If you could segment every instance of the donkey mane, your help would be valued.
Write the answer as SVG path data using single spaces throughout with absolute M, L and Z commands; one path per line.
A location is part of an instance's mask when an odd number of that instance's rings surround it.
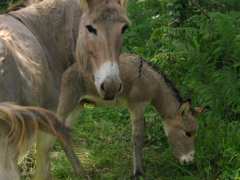
M 146 63 L 149 66 L 155 71 L 162 77 L 164 81 L 170 89 L 174 97 L 181 103 L 183 102 L 183 98 L 181 96 L 179 91 L 176 87 L 174 83 L 168 78 L 166 74 L 162 71 L 161 70 L 156 64 L 151 61 L 148 61 L 141 57 L 140 56 L 140 61 L 139 72 L 141 77 L 142 69 L 143 65 L 141 65 L 142 62 Z
M 175 85 L 171 80 L 167 78 L 166 74 L 162 73 L 164 72 L 158 71 L 157 71 L 163 78 L 166 83 L 171 90 L 172 90 L 173 94 L 177 99 L 180 103 L 184 101 L 183 100 L 178 89 L 177 89 Z

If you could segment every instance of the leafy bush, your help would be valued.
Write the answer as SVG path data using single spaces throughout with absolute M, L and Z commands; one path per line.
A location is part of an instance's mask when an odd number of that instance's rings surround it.
M 124 51 L 139 54 L 158 66 L 158 70 L 163 71 L 175 82 L 183 97 L 192 99 L 193 104 L 207 107 L 207 111 L 199 119 L 199 131 L 197 139 L 197 145 L 196 163 L 191 166 L 181 167 L 173 158 L 162 129 L 161 119 L 151 106 L 146 111 L 146 132 L 145 159 L 146 179 L 167 179 L 200 180 L 204 179 L 235 180 L 240 179 L 240 58 L 240 5 L 239 0 L 129 0 L 129 14 L 132 24 L 125 37 L 125 44 Z M 76 149 L 89 175 L 94 179 L 129 179 L 131 172 L 131 131 L 128 112 L 124 109 L 90 109 L 82 113 L 74 129 L 74 136 L 76 144 Z M 54 174 L 60 179 L 74 179 L 70 174 L 69 164 L 61 154 L 53 163 Z M 6 3 L 11 1 L 1 1 L 0 9 L 6 8 Z

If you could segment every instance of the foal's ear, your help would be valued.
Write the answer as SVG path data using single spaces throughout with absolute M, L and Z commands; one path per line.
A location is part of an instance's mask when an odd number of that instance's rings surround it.
M 128 1 L 129 0 L 118 0 L 120 5 L 126 9 L 127 9 Z
M 184 114 L 190 111 L 191 107 L 191 103 L 189 101 L 185 101 L 187 102 L 182 103 L 179 109 L 179 113 L 183 115 Z
M 194 110 L 193 115 L 194 113 L 195 118 L 196 117 L 205 111 L 205 108 L 201 107 L 195 107 Z

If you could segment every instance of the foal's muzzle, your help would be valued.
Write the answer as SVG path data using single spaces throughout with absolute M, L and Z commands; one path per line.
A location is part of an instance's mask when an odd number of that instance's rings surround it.
M 181 156 L 179 159 L 181 165 L 187 165 L 193 163 L 194 159 L 194 155 L 195 153 L 196 152 L 192 151 L 186 154 Z

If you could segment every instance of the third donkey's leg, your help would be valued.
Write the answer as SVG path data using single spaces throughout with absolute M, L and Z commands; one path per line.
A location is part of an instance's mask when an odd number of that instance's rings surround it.
M 84 91 L 83 82 L 79 73 L 76 65 L 74 65 L 68 69 L 63 75 L 62 81 L 61 84 L 61 90 L 58 107 L 57 110 L 57 114 L 65 123 L 69 128 L 72 124 L 72 120 L 74 120 L 75 119 L 71 117 L 71 113 L 76 109 L 80 111 L 81 110 L 81 106 L 79 102 L 79 101 L 81 97 L 84 93 Z M 74 168 L 76 174 L 80 175 L 84 175 L 84 172 L 82 167 L 80 163 L 76 162 L 75 157 L 71 158 L 73 159 L 69 159 L 74 163 L 71 164 L 75 165 Z
M 143 153 L 142 151 L 144 143 L 144 112 L 146 104 L 144 103 L 140 103 L 138 104 L 130 105 L 129 108 L 130 113 L 131 117 L 132 125 L 132 129 L 133 147 L 133 175 L 134 179 L 139 179 L 139 177 L 143 176 L 144 172 L 143 167 Z
M 84 86 L 83 81 L 79 73 L 77 68 L 77 64 L 73 64 L 63 75 L 63 76 L 61 84 L 61 90 L 58 107 L 57 110 L 57 115 L 64 121 L 67 126 L 71 126 L 71 120 L 72 120 L 71 116 L 69 116 L 76 107 L 80 107 L 77 109 L 81 108 L 79 100 L 80 100 L 81 96 L 83 96 L 84 92 Z
M 34 178 L 34 180 L 51 180 L 50 168 L 50 164 L 49 153 L 53 144 L 55 140 L 56 139 L 49 135 L 48 135 L 45 133 L 39 132 L 38 134 L 37 141 L 37 145 L 36 150 L 37 148 L 36 161 L 36 172 Z
M 78 101 L 80 97 L 81 92 L 77 91 L 79 90 L 79 75 L 77 74 L 75 66 L 74 65 L 68 69 L 63 75 L 63 76 L 61 84 L 61 91 L 59 100 L 59 104 L 57 110 L 57 114 L 64 122 L 67 117 L 73 110 L 78 104 Z M 37 165 L 36 163 L 37 168 L 34 180 L 47 180 L 51 179 L 50 172 L 50 167 L 49 152 L 54 142 L 54 140 L 51 136 L 41 133 L 40 133 L 38 138 L 37 147 L 37 158 L 36 156 Z M 81 171 L 81 167 L 79 167 L 79 171 Z

